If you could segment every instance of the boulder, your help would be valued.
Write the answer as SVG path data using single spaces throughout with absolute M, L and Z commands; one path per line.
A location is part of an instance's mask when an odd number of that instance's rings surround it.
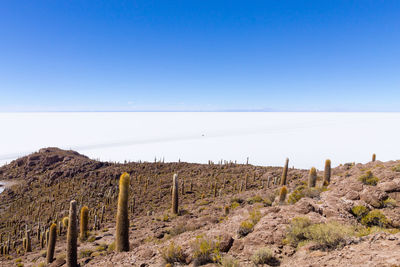
M 381 190 L 377 187 L 373 186 L 370 186 L 366 188 L 360 193 L 360 199 L 364 201 L 366 203 L 370 205 L 375 208 L 381 208 L 383 205 L 383 200 L 387 198 L 388 196 L 385 192 Z

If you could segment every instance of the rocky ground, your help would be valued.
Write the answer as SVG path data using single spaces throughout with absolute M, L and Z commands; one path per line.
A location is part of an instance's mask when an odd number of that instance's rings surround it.
M 175 266 L 193 266 L 199 263 L 199 252 L 207 254 L 205 266 L 247 266 L 262 265 L 255 255 L 268 255 L 265 263 L 276 266 L 400 266 L 400 208 L 397 204 L 400 200 L 400 161 L 382 162 L 378 161 L 363 164 L 346 163 L 333 168 L 330 185 L 322 186 L 323 172 L 318 172 L 317 187 L 311 191 L 307 189 L 308 170 L 289 169 L 286 202 L 278 202 L 282 168 L 245 165 L 226 162 L 209 164 L 169 163 L 128 163 L 122 164 L 98 162 L 72 151 L 65 151 L 49 147 L 0 168 L 0 180 L 16 182 L 0 195 L 0 231 L 3 245 L 8 237 L 14 242 L 9 255 L 0 256 L 0 266 L 45 266 L 45 250 L 40 247 L 37 237 L 32 237 L 33 252 L 23 252 L 21 241 L 27 227 L 34 233 L 38 225 L 45 230 L 52 221 L 59 221 L 67 215 L 69 200 L 76 199 L 80 205 L 87 205 L 91 211 L 89 224 L 93 226 L 93 218 L 104 205 L 107 212 L 99 230 L 92 229 L 88 241 L 79 242 L 79 262 L 86 266 L 165 266 L 172 252 L 180 251 L 179 262 L 174 262 Z M 118 176 L 125 171 L 131 174 L 130 229 L 130 252 L 115 253 L 112 249 L 114 238 Z M 177 172 L 185 190 L 180 190 L 180 212 L 179 217 L 170 213 L 172 176 Z M 56 260 L 50 266 L 65 266 L 66 243 L 64 231 L 57 237 Z M 295 218 L 305 219 L 310 226 L 304 235 L 298 234 L 294 224 Z M 364 184 L 359 178 L 370 171 L 378 180 L 376 185 Z M 246 221 L 252 221 L 252 226 L 246 235 L 240 234 L 241 224 Z M 364 214 L 355 214 L 355 207 L 362 206 L 368 211 Z M 290 237 L 294 235 L 301 240 L 296 245 Z

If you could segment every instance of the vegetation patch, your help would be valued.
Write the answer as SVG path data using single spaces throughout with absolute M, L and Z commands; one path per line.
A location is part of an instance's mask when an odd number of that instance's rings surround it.
M 400 164 L 397 165 L 392 168 L 392 170 L 396 172 L 400 172 Z
M 275 258 L 272 252 L 269 248 L 264 247 L 259 249 L 254 253 L 250 259 L 256 267 L 257 266 L 263 266 L 266 264 L 270 266 L 277 266 L 280 264 L 279 260 Z
M 378 178 L 374 176 L 372 172 L 369 169 L 365 174 L 359 177 L 359 179 L 363 184 L 368 185 L 376 186 L 379 180 Z
M 327 250 L 334 249 L 340 247 L 344 245 L 347 238 L 355 235 L 355 231 L 353 227 L 347 226 L 336 222 L 322 223 L 312 223 L 308 218 L 304 217 L 295 217 L 292 221 L 288 229 L 286 237 L 286 241 L 294 247 L 298 247 L 303 245 L 309 242 L 315 243 L 318 249 Z
M 220 263 L 221 261 L 221 255 L 219 249 L 219 243 L 202 236 L 198 236 L 194 242 L 192 244 L 193 253 L 194 265 L 196 266 L 203 265 L 209 263 Z
M 352 214 L 357 217 L 358 220 L 360 220 L 365 216 L 368 214 L 369 210 L 369 209 L 364 206 L 360 205 L 356 206 L 355 205 L 352 209 Z
M 221 259 L 221 266 L 226 267 L 240 267 L 240 266 L 239 262 L 232 257 L 230 256 L 226 256 Z
M 294 204 L 302 198 L 304 197 L 315 198 L 319 198 L 321 192 L 326 191 L 326 187 L 318 188 L 315 187 L 311 188 L 305 185 L 301 185 L 297 187 L 296 188 L 288 197 L 288 198 L 287 202 L 290 204 Z
M 389 223 L 388 219 L 386 217 L 381 211 L 377 210 L 373 210 L 371 211 L 361 219 L 361 222 L 363 225 L 371 227 L 372 226 L 377 226 L 385 228 L 388 227 Z
M 174 244 L 174 242 L 171 242 L 168 246 L 164 248 L 160 251 L 161 255 L 161 256 L 166 263 L 168 263 L 172 264 L 177 262 L 182 263 L 184 263 L 186 258 L 186 257 L 183 252 L 181 247 L 177 245 Z

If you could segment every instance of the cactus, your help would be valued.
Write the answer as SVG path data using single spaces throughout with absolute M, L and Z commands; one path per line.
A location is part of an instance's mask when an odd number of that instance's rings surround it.
M 88 227 L 88 222 L 89 210 L 87 206 L 83 206 L 80 213 L 80 240 L 85 240 L 87 239 Z
M 224 209 L 225 216 L 229 215 L 230 210 L 229 206 L 225 206 Z
M 324 176 L 324 180 L 323 184 L 326 185 L 328 185 L 330 183 L 331 173 L 331 162 L 328 158 L 325 162 Z
M 77 261 L 77 203 L 74 199 L 70 203 L 69 217 L 68 221 L 67 240 L 67 257 L 66 263 L 67 261 L 67 267 L 76 267 L 78 266 Z
M 280 189 L 279 199 L 279 203 L 281 203 L 281 204 L 285 202 L 286 197 L 287 193 L 288 190 L 287 190 L 286 186 L 282 186 L 281 191 Z
M 174 174 L 173 178 L 172 195 L 172 213 L 174 214 L 178 214 L 178 195 L 178 174 Z
M 32 252 L 31 241 L 30 235 L 30 231 L 28 231 L 30 230 L 26 231 L 26 235 L 25 240 L 26 238 L 25 245 L 25 252 Z
M 372 156 L 372 162 L 375 162 L 376 158 L 376 154 L 374 153 Z
M 63 227 L 62 223 L 60 220 L 58 224 L 59 225 L 58 230 L 58 235 L 61 236 L 62 235 Z
M 68 228 L 68 217 L 64 217 L 62 220 L 63 228 L 66 229 Z
M 119 193 L 118 200 L 117 217 L 116 234 L 115 247 L 116 251 L 120 252 L 125 251 L 129 251 L 129 221 L 128 208 L 129 190 L 130 178 L 129 174 L 125 172 L 121 175 L 119 183 Z
M 248 188 L 248 174 L 246 174 L 245 178 L 244 189 L 247 190 Z
M 282 186 L 286 185 L 287 181 L 287 177 L 288 169 L 289 160 L 287 157 L 286 160 L 285 165 L 283 169 L 282 177 L 280 185 Z
M 57 233 L 57 226 L 54 222 L 50 227 L 49 236 L 49 241 L 47 246 L 47 250 L 46 259 L 47 263 L 49 263 L 53 262 L 54 258 L 54 254 L 56 241 Z
M 315 187 L 316 185 L 317 173 L 315 168 L 313 166 L 310 170 L 309 175 L 308 187 Z

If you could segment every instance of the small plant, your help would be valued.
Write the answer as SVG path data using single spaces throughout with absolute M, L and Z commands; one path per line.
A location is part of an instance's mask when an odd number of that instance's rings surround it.
M 385 207 L 391 208 L 395 208 L 397 205 L 397 204 L 396 200 L 391 198 L 387 198 L 388 199 L 384 200 L 384 203 L 383 201 Z
M 160 251 L 161 255 L 161 256 L 165 262 L 165 263 L 169 263 L 172 264 L 176 262 L 183 263 L 185 262 L 185 258 L 186 258 L 183 252 L 181 247 L 174 244 L 174 242 L 171 242 L 168 246 L 164 248 Z
M 358 206 L 354 206 L 352 209 L 352 214 L 356 216 L 358 220 L 362 220 L 361 219 L 368 214 L 369 210 L 364 206 L 360 205 Z
M 257 209 L 255 208 L 249 212 L 249 219 L 254 225 L 257 224 L 262 217 L 261 212 Z
M 378 178 L 374 176 L 372 172 L 369 169 L 365 174 L 359 177 L 359 179 L 363 184 L 368 185 L 376 186 L 379 180 Z
M 384 228 L 388 226 L 389 222 L 385 215 L 380 212 L 382 211 L 377 210 L 373 210 L 371 211 L 361 219 L 361 222 L 362 224 L 370 227 L 371 226 L 377 226 L 382 227 Z
M 327 189 L 323 187 L 321 188 L 314 188 L 316 187 L 310 188 L 305 186 L 305 185 L 301 185 L 297 187 L 296 188 L 288 197 L 288 198 L 287 202 L 290 204 L 294 204 L 302 198 L 304 197 L 315 198 L 319 198 L 321 192 L 322 192 L 326 190 Z
M 354 228 L 334 222 L 313 224 L 308 218 L 302 217 L 298 217 L 293 219 L 289 227 L 287 232 L 286 241 L 296 248 L 310 241 L 314 242 L 320 249 L 333 249 L 342 246 L 345 242 L 346 238 L 355 234 Z
M 224 267 L 240 267 L 240 266 L 239 262 L 232 257 L 230 256 L 227 256 L 223 257 L 221 261 L 221 265 Z
M 238 233 L 240 237 L 244 237 L 246 236 L 253 231 L 254 225 L 252 221 L 246 220 L 241 223 L 238 230 Z
M 193 253 L 194 265 L 196 266 L 203 265 L 209 263 L 220 263 L 221 261 L 221 257 L 219 249 L 219 243 L 208 239 L 202 236 L 198 236 L 194 242 L 192 244 Z
M 279 261 L 275 258 L 273 254 L 269 248 L 264 247 L 259 249 L 253 254 L 251 258 L 250 258 L 254 265 L 257 266 L 261 265 L 262 266 L 265 264 L 272 266 L 275 266 L 279 265 Z
M 255 196 L 250 198 L 246 200 L 247 203 L 251 205 L 255 203 L 260 203 L 264 202 L 264 199 L 258 195 Z
M 392 171 L 399 172 L 400 172 L 400 164 L 397 165 L 392 168 Z

